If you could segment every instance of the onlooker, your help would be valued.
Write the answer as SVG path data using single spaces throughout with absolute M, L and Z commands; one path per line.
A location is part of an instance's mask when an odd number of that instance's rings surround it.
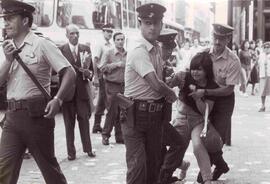
M 122 129 L 126 149 L 127 173 L 127 184 L 156 184 L 158 177 L 160 165 L 161 150 L 162 146 L 163 114 L 165 100 L 171 103 L 175 101 L 177 97 L 172 89 L 171 89 L 162 81 L 163 77 L 163 61 L 161 57 L 161 49 L 156 41 L 162 28 L 162 22 L 163 14 L 166 10 L 166 8 L 158 4 L 152 3 L 147 3 L 137 8 L 139 24 L 140 24 L 141 35 L 138 41 L 132 50 L 128 52 L 125 73 L 125 90 L 124 94 L 129 100 L 129 98 L 133 99 L 134 104 L 128 109 L 130 109 L 126 114 L 124 110 L 121 111 L 123 120 Z
M 83 151 L 88 154 L 89 157 L 95 157 L 95 155 L 92 151 L 92 148 L 90 136 L 89 120 L 91 116 L 90 93 L 89 79 L 92 79 L 93 68 L 92 64 L 90 48 L 86 45 L 79 43 L 79 29 L 75 24 L 71 24 L 66 27 L 66 35 L 68 42 L 60 47 L 61 52 L 75 69 L 76 73 L 76 86 L 74 95 L 70 101 L 64 101 L 62 110 L 65 125 L 68 160 L 74 160 L 76 157 L 76 151 L 74 143 L 75 136 L 74 135 L 74 131 L 76 119 L 78 120 L 79 130 L 80 130 L 81 140 L 83 147 Z
M 265 110 L 265 106 L 266 96 L 269 96 L 270 94 L 270 42 L 265 42 L 263 45 L 263 53 L 260 55 L 258 63 L 259 63 L 259 68 L 260 84 L 260 88 L 261 104 L 262 102 L 261 107 L 259 110 L 259 112 L 264 112 Z
M 66 184 L 67 182 L 63 174 L 55 157 L 54 146 L 54 132 L 55 122 L 54 117 L 59 110 L 63 100 L 67 99 L 74 94 L 75 73 L 67 60 L 63 56 L 58 48 L 50 41 L 42 37 L 37 36 L 30 30 L 33 20 L 34 7 L 21 1 L 10 0 L 8 1 L 2 1 L 3 14 L 0 16 L 4 18 L 6 32 L 9 39 L 3 42 L 3 47 L 5 55 L 5 59 L 0 68 L 0 86 L 8 79 L 7 86 L 7 95 L 8 107 L 1 137 L 0 148 L 0 182 L 6 184 L 16 184 L 18 179 L 24 153 L 27 147 L 35 160 L 41 171 L 46 183 Z M 62 82 L 56 95 L 53 99 L 48 100 L 41 91 L 25 72 L 22 67 L 15 58 L 17 54 L 48 93 L 50 92 L 51 72 L 52 68 L 62 76 Z
M 202 51 L 203 49 L 203 48 L 200 44 L 199 40 L 196 38 L 193 40 L 193 45 L 190 50 L 191 50 L 191 56 L 192 54 L 191 58 L 192 60 L 192 57 L 196 55 L 197 53 Z
M 95 133 L 102 132 L 101 123 L 101 119 L 103 114 L 104 116 L 104 111 L 106 107 L 106 98 L 105 87 L 104 83 L 103 74 L 100 69 L 100 64 L 102 56 L 104 52 L 112 47 L 110 40 L 112 37 L 113 30 L 114 26 L 110 24 L 105 24 L 102 28 L 104 39 L 105 40 L 99 40 L 99 44 L 95 45 L 94 46 L 92 50 L 93 50 L 93 55 L 92 57 L 94 61 L 93 63 L 94 73 L 93 85 L 97 87 L 99 87 L 99 91 L 95 112 L 95 118 L 93 127 L 92 132 Z
M 232 44 L 232 52 L 236 55 L 238 56 L 239 54 L 239 49 L 238 45 L 234 42 Z
M 251 69 L 250 76 L 248 80 L 248 83 L 251 83 L 252 87 L 251 95 L 255 95 L 255 87 L 256 83 L 260 82 L 259 81 L 258 64 L 258 58 L 257 54 L 255 50 L 255 45 L 256 47 L 255 41 L 251 40 L 253 41 L 250 41 L 250 46 L 249 50 L 251 57 Z
M 190 41 L 187 39 L 186 39 L 183 45 L 183 46 L 178 53 L 178 61 L 177 59 L 178 63 L 176 65 L 176 72 L 181 71 L 187 71 L 189 68 L 190 62 L 192 55 L 192 53 L 190 47 Z
M 246 40 L 244 41 L 243 41 L 241 45 L 241 49 L 239 53 L 239 57 L 241 64 L 242 69 L 244 73 L 245 79 L 245 84 L 246 86 L 250 75 L 251 69 L 251 55 L 249 49 L 249 42 L 250 41 Z M 246 92 L 246 87 L 242 90 L 244 96 L 248 96 Z
M 103 54 L 101 62 L 101 66 L 100 68 L 104 75 L 105 88 L 106 96 L 107 108 L 108 112 L 107 112 L 105 121 L 104 126 L 102 130 L 102 143 L 105 145 L 109 145 L 109 140 L 113 126 L 115 129 L 115 137 L 116 143 L 124 143 L 122 135 L 121 127 L 119 118 L 119 114 L 118 103 L 115 97 L 118 92 L 123 94 L 124 90 L 124 73 L 125 69 L 126 57 L 127 53 L 124 48 L 125 37 L 123 33 L 117 32 L 113 35 L 113 39 L 115 47 L 108 50 Z

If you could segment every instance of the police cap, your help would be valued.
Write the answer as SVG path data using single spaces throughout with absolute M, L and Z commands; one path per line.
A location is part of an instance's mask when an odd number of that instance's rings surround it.
M 109 31 L 113 32 L 114 26 L 112 24 L 108 23 L 109 24 L 106 24 L 102 26 L 102 30 L 104 31 L 107 30 L 105 31 Z
M 175 39 L 177 34 L 177 31 L 173 29 L 163 29 L 160 34 L 160 35 L 157 40 L 163 44 L 163 47 L 167 48 L 172 49 L 176 47 Z
M 159 4 L 153 3 L 149 3 L 145 4 L 137 8 L 136 10 L 138 13 L 138 17 L 142 19 L 148 19 L 161 20 L 163 18 L 163 14 L 166 10 L 167 9 L 163 6 Z
M 221 36 L 228 36 L 232 35 L 232 33 L 234 29 L 234 28 L 228 25 L 222 24 L 212 24 L 213 26 L 213 31 L 214 35 Z
M 1 6 L 3 10 L 3 12 L 4 13 L 0 14 L 0 17 L 5 17 L 7 16 L 19 14 L 27 12 L 29 13 L 33 13 L 35 11 L 35 7 L 34 7 L 31 5 L 20 1 L 12 0 L 2 0 Z

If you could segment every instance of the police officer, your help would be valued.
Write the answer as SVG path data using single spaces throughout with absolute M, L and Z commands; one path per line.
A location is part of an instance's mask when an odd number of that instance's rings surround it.
M 162 28 L 162 22 L 163 14 L 167 9 L 159 4 L 149 3 L 141 6 L 136 9 L 138 13 L 138 19 L 140 26 L 141 35 L 134 46 L 132 50 L 128 52 L 125 73 L 125 88 L 124 95 L 134 100 L 134 112 L 128 110 L 127 119 L 122 125 L 122 129 L 126 150 L 127 174 L 127 184 L 156 184 L 158 177 L 162 144 L 163 114 L 162 112 L 165 101 L 174 102 L 177 98 L 173 90 L 168 87 L 162 80 L 163 68 L 163 61 L 161 57 L 161 50 L 156 40 L 158 37 Z
M 209 52 L 211 56 L 213 63 L 213 69 L 214 77 L 216 82 L 220 87 L 216 89 L 206 89 L 204 90 L 200 89 L 195 91 L 191 95 L 199 98 L 208 95 L 217 97 L 212 113 L 212 121 L 213 125 L 220 135 L 224 143 L 228 128 L 231 124 L 231 117 L 233 112 L 235 101 L 234 90 L 234 86 L 238 84 L 240 80 L 241 70 L 241 66 L 240 62 L 238 58 L 227 46 L 231 39 L 233 28 L 227 25 L 219 24 L 213 24 L 213 47 L 211 47 Z M 224 160 L 222 156 L 222 152 L 215 153 L 211 153 L 210 156 L 212 163 L 216 165 L 215 169 L 213 173 L 213 180 L 217 180 L 221 175 L 228 172 L 229 168 L 227 164 Z M 198 183 L 202 181 L 200 175 L 197 176 Z
M 3 41 L 3 48 L 5 56 L 5 60 L 0 68 L 0 86 L 7 78 L 7 94 L 8 108 L 1 138 L 0 147 L 0 183 L 7 184 L 16 184 L 19 176 L 19 172 L 22 162 L 23 154 L 28 147 L 38 165 L 47 184 L 66 184 L 67 182 L 63 174 L 55 157 L 54 148 L 54 128 L 55 124 L 54 117 L 59 110 L 63 100 L 74 93 L 75 72 L 56 46 L 50 41 L 36 35 L 30 30 L 33 20 L 32 13 L 36 10 L 33 6 L 19 1 L 11 0 L 2 1 L 3 14 L 0 17 L 4 17 L 5 27 L 9 40 Z M 63 76 L 63 81 L 55 97 L 47 102 L 41 91 L 32 81 L 22 68 L 14 57 L 15 51 L 17 54 L 17 49 L 22 50 L 19 54 L 22 60 L 45 89 L 49 92 L 50 89 L 51 73 L 52 68 Z
M 95 116 L 94 123 L 92 131 L 94 133 L 102 132 L 101 123 L 101 119 L 105 109 L 106 105 L 106 99 L 105 86 L 103 76 L 103 74 L 100 69 L 101 65 L 101 59 L 105 51 L 113 47 L 112 43 L 109 41 L 111 40 L 114 26 L 111 24 L 104 24 L 102 28 L 104 39 L 100 40 L 98 40 L 99 44 L 94 45 L 93 49 L 93 59 L 94 73 L 93 84 L 97 87 L 99 87 L 99 91 L 97 103 L 95 112 Z
M 178 180 L 183 180 L 186 176 L 186 172 L 190 165 L 188 161 L 183 160 L 186 150 L 189 144 L 189 137 L 188 132 L 183 129 L 178 128 L 176 129 L 170 124 L 172 111 L 172 104 L 166 103 L 165 111 L 164 114 L 167 118 L 164 118 L 164 126 L 163 149 L 163 164 L 162 162 L 159 178 L 159 182 L 163 184 L 172 183 Z M 175 38 L 177 34 L 177 31 L 170 29 L 163 29 L 157 40 L 161 43 L 162 53 L 162 57 L 165 62 L 163 73 L 164 81 L 168 78 L 172 77 L 174 74 L 172 66 L 169 60 L 175 47 L 177 46 L 175 42 Z M 180 168 L 181 170 L 179 178 L 175 177 L 171 177 L 176 168 Z M 170 146 L 168 150 L 165 147 Z

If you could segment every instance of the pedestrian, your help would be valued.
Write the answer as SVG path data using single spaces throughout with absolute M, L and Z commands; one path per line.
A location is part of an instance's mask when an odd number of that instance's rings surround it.
M 127 118 L 122 124 L 122 129 L 126 151 L 127 173 L 126 184 L 156 184 L 158 177 L 160 165 L 162 143 L 163 117 L 163 107 L 166 100 L 171 103 L 176 100 L 176 96 L 173 90 L 168 87 L 162 80 L 163 68 L 164 63 L 161 57 L 161 50 L 156 40 L 157 40 L 163 25 L 162 20 L 166 8 L 156 3 L 147 3 L 137 8 L 138 15 L 138 19 L 140 26 L 141 35 L 133 49 L 128 52 L 125 73 L 125 89 L 124 94 L 128 99 L 132 98 L 134 103 L 132 107 L 134 111 L 130 110 L 123 118 Z
M 244 40 L 241 45 L 241 49 L 239 53 L 239 57 L 241 64 L 242 70 L 244 74 L 246 86 L 248 82 L 251 70 L 251 54 L 249 50 L 249 42 L 248 40 Z M 248 96 L 248 94 L 246 92 L 246 87 L 245 87 L 243 91 L 241 92 L 243 92 L 243 96 Z
M 214 106 L 212 111 L 211 118 L 212 123 L 214 127 L 220 135 L 224 143 L 231 145 L 231 137 L 226 138 L 227 131 L 230 131 L 231 123 L 231 119 L 234 107 L 235 101 L 234 90 L 234 86 L 240 82 L 241 69 L 241 65 L 239 59 L 227 46 L 231 39 L 233 28 L 227 25 L 219 24 L 213 24 L 213 45 L 210 49 L 209 53 L 213 62 L 213 71 L 215 80 L 220 87 L 216 89 L 211 89 L 197 90 L 193 92 L 192 96 L 196 96 L 195 98 L 206 96 L 215 96 L 216 98 Z M 213 173 L 213 180 L 217 180 L 221 175 L 228 172 L 229 168 L 222 155 L 222 151 L 218 151 L 218 152 L 210 154 L 210 158 L 213 164 L 216 166 Z M 197 181 L 203 182 L 200 173 L 197 178 Z
M 259 110 L 259 112 L 264 112 L 266 108 L 265 107 L 266 96 L 269 96 L 270 94 L 270 42 L 265 42 L 263 45 L 263 51 L 260 55 L 258 63 L 259 63 L 259 67 L 260 85 L 261 106 L 261 107 Z
M 188 132 L 183 129 L 177 129 L 170 124 L 172 113 L 172 104 L 166 102 L 165 106 L 166 112 L 163 112 L 164 116 L 168 118 L 164 118 L 164 130 L 163 143 L 161 165 L 159 177 L 159 183 L 172 183 L 178 180 L 182 180 L 186 177 L 186 173 L 191 163 L 183 160 L 187 147 L 188 149 L 189 141 L 188 136 Z M 177 34 L 177 31 L 170 29 L 163 29 L 157 40 L 161 43 L 162 53 L 162 58 L 165 63 L 165 65 L 163 73 L 164 81 L 168 78 L 173 77 L 174 73 L 173 69 L 169 60 L 175 47 L 176 47 L 175 38 Z M 177 168 L 182 169 L 178 177 L 173 177 L 173 173 Z M 167 149 L 168 145 L 170 147 Z
M 251 95 L 255 95 L 255 87 L 256 83 L 260 82 L 259 81 L 258 64 L 258 56 L 255 49 L 256 45 L 254 40 L 251 40 L 250 42 L 250 46 L 249 50 L 251 57 L 251 69 L 250 76 L 248 82 L 249 83 L 251 83 L 252 87 Z
M 177 54 L 178 58 L 178 63 L 176 63 L 176 72 L 181 71 L 188 71 L 189 69 L 190 62 L 192 57 L 192 52 L 190 46 L 190 42 L 187 38 L 183 44 L 182 49 L 181 47 Z
M 105 84 L 105 88 L 107 107 L 107 112 L 105 121 L 104 126 L 102 130 L 102 141 L 103 145 L 109 145 L 109 139 L 111 135 L 111 132 L 114 126 L 115 134 L 115 139 L 116 143 L 124 144 L 121 128 L 119 117 L 120 119 L 119 113 L 118 104 L 115 96 L 119 93 L 124 93 L 124 75 L 126 59 L 127 52 L 124 48 L 125 39 L 125 35 L 121 32 L 117 32 L 113 35 L 114 47 L 108 50 L 103 54 L 101 62 L 101 66 L 100 68 L 103 74 Z
M 105 101 L 106 101 L 105 87 L 104 83 L 103 74 L 100 69 L 100 64 L 102 56 L 105 51 L 109 49 L 113 46 L 111 42 L 110 41 L 112 37 L 113 31 L 114 26 L 111 24 L 105 24 L 102 28 L 104 38 L 105 39 L 99 40 L 99 44 L 94 45 L 93 50 L 93 54 L 92 59 L 93 57 L 94 74 L 93 85 L 97 87 L 99 87 L 98 97 L 95 112 L 94 123 L 92 131 L 94 133 L 102 132 L 101 124 L 101 120 L 103 114 L 104 116 L 104 111 L 106 107 Z
M 19 176 L 19 172 L 22 164 L 23 155 L 27 147 L 35 160 L 47 184 L 66 184 L 67 182 L 63 174 L 55 157 L 54 146 L 54 132 L 55 122 L 54 117 L 61 107 L 63 100 L 68 100 L 74 91 L 75 73 L 73 69 L 57 47 L 51 41 L 36 35 L 30 30 L 33 20 L 32 13 L 36 10 L 33 6 L 20 1 L 11 0 L 1 2 L 4 13 L 0 16 L 4 18 L 4 23 L 8 39 L 3 42 L 3 47 L 5 55 L 5 60 L 0 68 L 0 86 L 7 78 L 7 97 L 8 107 L 1 137 L 0 148 L 0 183 L 7 184 L 16 184 Z M 63 79 L 58 91 L 56 95 L 53 99 L 47 100 L 41 91 L 25 72 L 22 67 L 14 57 L 18 54 L 21 58 L 23 63 L 25 64 L 48 93 L 50 92 L 51 70 L 54 69 Z
M 92 150 L 90 135 L 89 120 L 91 116 L 90 92 L 90 87 L 89 82 L 92 78 L 93 69 L 91 55 L 90 47 L 86 45 L 79 43 L 79 29 L 75 24 L 71 24 L 66 27 L 66 36 L 69 42 L 59 47 L 61 52 L 73 67 L 76 72 L 76 84 L 75 91 L 74 95 L 70 101 L 64 101 L 62 111 L 65 125 L 68 160 L 72 160 L 76 159 L 76 149 L 74 143 L 75 136 L 74 135 L 74 131 L 76 119 L 77 119 L 80 132 L 80 135 L 83 148 L 83 152 L 87 153 L 88 157 L 96 157 Z

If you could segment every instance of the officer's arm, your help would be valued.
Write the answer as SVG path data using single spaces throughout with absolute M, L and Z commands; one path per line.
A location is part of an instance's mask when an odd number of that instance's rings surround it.
M 59 75 L 62 75 L 62 81 L 58 91 L 56 95 L 57 97 L 66 101 L 70 101 L 73 98 L 75 90 L 75 86 L 76 74 L 73 68 L 71 67 L 64 67 L 59 73 Z
M 234 85 L 230 85 L 226 86 L 214 89 L 207 89 L 207 95 L 210 96 L 226 96 L 231 95 L 234 91 Z
M 151 72 L 147 74 L 146 74 L 144 78 L 145 78 L 145 79 L 148 83 L 152 89 L 153 89 L 159 93 L 167 97 L 174 97 L 172 98 L 176 97 L 176 96 L 173 90 L 166 85 L 163 81 L 159 80 L 155 72 Z

